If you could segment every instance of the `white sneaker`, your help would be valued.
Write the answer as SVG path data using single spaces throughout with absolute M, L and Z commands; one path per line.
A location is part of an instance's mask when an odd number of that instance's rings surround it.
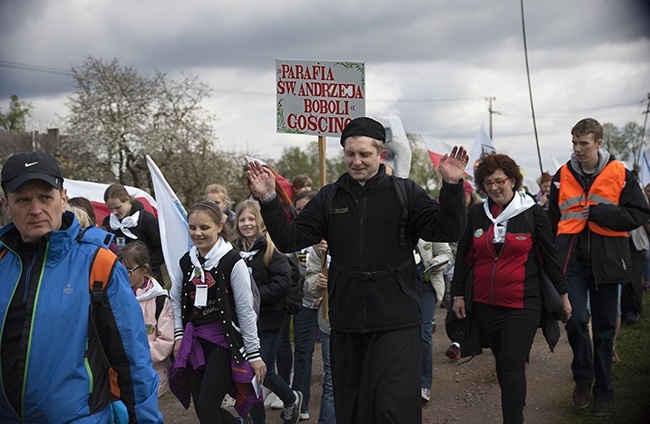
M 270 405 L 271 409 L 278 410 L 279 410 L 283 409 L 284 405 L 283 402 L 278 396 L 274 394 L 274 398 L 271 402 Z
M 431 398 L 431 394 L 430 390 L 425 388 L 421 388 L 421 396 L 423 400 L 428 402 Z
M 309 413 L 307 412 L 301 412 L 300 415 L 300 420 L 308 420 L 310 417 Z
M 234 407 L 235 403 L 235 401 L 230 395 L 226 394 L 223 400 L 222 404 L 222 408 L 225 408 Z

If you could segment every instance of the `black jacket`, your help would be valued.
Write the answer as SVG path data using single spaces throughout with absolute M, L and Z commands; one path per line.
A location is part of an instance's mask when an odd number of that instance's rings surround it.
M 451 296 L 468 296 L 465 292 L 469 269 L 473 263 L 474 296 L 473 300 L 500 306 L 515 308 L 527 308 L 541 311 L 541 296 L 539 278 L 539 265 L 543 266 L 559 293 L 563 294 L 568 292 L 568 285 L 559 265 L 549 221 L 542 207 L 536 204 L 528 211 L 520 213 L 508 220 L 506 240 L 499 252 L 494 247 L 492 241 L 495 226 L 486 215 L 483 203 L 471 207 L 468 214 L 468 224 L 458 246 L 454 276 L 450 291 Z M 532 218 L 529 222 L 524 216 L 528 213 L 532 214 Z M 490 207 L 495 204 L 488 199 Z M 535 224 L 535 229 L 530 227 Z
M 255 255 L 244 260 L 248 267 L 252 269 L 252 274 L 260 293 L 260 315 L 258 321 L 258 329 L 264 330 L 281 329 L 285 313 L 285 300 L 288 295 L 291 277 L 291 268 L 287 257 L 276 249 L 275 249 L 270 263 L 268 269 L 264 263 L 264 257 L 267 245 L 265 237 L 261 236 L 254 243 L 250 251 L 259 250 Z M 241 249 L 242 245 L 240 241 L 236 241 L 237 247 Z
M 607 283 L 622 283 L 631 281 L 631 264 L 628 238 L 603 236 L 590 231 L 587 225 L 580 234 L 562 234 L 556 236 L 555 244 L 563 271 L 567 272 L 570 265 L 576 260 L 581 261 L 592 270 L 596 284 Z M 620 195 L 619 205 L 600 203 L 590 207 L 588 219 L 606 227 L 621 231 L 630 231 L 644 224 L 650 217 L 650 212 L 647 201 L 638 183 L 630 171 L 626 171 L 625 185 Z M 591 178 L 582 172 L 577 159 L 572 158 L 568 163 L 568 168 L 571 173 L 582 186 L 587 194 L 596 176 L 607 164 L 616 159 L 611 155 L 608 161 L 603 161 L 601 155 L 601 164 L 596 173 Z M 549 217 L 554 233 L 557 234 L 558 223 L 561 216 L 558 203 L 560 174 L 560 169 L 553 178 L 549 202 Z
M 466 222 L 464 191 L 462 184 L 443 184 L 440 195 L 442 207 L 412 180 L 404 179 L 408 212 L 406 244 L 400 245 L 399 235 L 402 212 L 393 183 L 382 164 L 377 175 L 368 181 L 363 187 L 346 173 L 333 184 L 323 187 L 301 212 L 293 223 L 288 221 L 277 198 L 261 204 L 266 226 L 278 248 L 284 252 L 292 252 L 320 242 L 323 238 L 327 240 L 332 258 L 328 287 L 331 326 L 334 330 L 355 333 L 373 332 L 421 325 L 420 308 L 421 287 L 412 254 L 418 239 L 445 242 L 458 240 Z M 337 189 L 334 196 L 329 197 L 335 185 Z
M 149 255 L 149 264 L 153 273 L 155 278 L 162 284 L 163 282 L 160 268 L 164 264 L 164 260 L 161 243 L 158 221 L 153 214 L 145 210 L 141 202 L 137 200 L 133 200 L 129 217 L 140 210 L 140 214 L 137 226 L 129 229 L 133 234 L 146 245 Z M 121 230 L 113 230 L 110 226 L 110 214 L 103 219 L 102 226 L 108 231 L 115 234 L 115 237 L 124 237 L 125 243 L 129 243 L 135 240 L 125 236 Z

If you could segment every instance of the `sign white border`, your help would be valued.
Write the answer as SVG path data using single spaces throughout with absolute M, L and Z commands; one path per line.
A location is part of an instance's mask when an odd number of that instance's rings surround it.
M 276 128 L 278 133 L 308 134 L 313 135 L 338 137 L 349 121 L 357 117 L 365 116 L 365 66 L 364 62 L 308 61 L 276 59 Z

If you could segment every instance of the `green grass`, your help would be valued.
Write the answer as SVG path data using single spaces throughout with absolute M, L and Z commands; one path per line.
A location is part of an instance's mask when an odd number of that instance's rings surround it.
M 578 410 L 572 406 L 567 411 L 562 422 L 567 424 L 598 423 L 621 423 L 630 424 L 650 422 L 650 292 L 644 292 L 644 315 L 638 324 L 627 324 L 623 323 L 616 342 L 616 350 L 622 361 L 612 366 L 612 379 L 615 390 L 615 399 L 610 408 L 610 416 L 599 419 L 591 415 L 591 405 L 583 410 Z

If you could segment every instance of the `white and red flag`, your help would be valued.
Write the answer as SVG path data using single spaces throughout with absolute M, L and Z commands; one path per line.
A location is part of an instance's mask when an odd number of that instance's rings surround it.
M 68 198 L 79 197 L 83 197 L 87 199 L 91 202 L 97 218 L 96 224 L 101 225 L 104 218 L 111 213 L 106 206 L 104 200 L 104 194 L 109 185 L 101 183 L 64 179 L 63 187 L 67 190 Z M 150 194 L 138 188 L 130 186 L 125 186 L 128 193 L 134 198 L 141 202 L 146 210 L 157 216 L 156 200 Z

